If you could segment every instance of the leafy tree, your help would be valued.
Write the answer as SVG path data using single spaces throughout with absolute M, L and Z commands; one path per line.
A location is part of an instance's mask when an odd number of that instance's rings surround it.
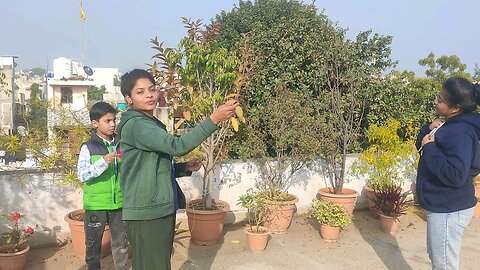
M 90 86 L 87 89 L 87 98 L 89 101 L 96 100 L 94 101 L 103 100 L 103 95 L 106 91 L 106 89 L 105 85 L 100 86 L 102 87 Z
M 261 117 L 261 112 L 277 94 L 277 86 L 280 81 L 285 89 L 300 94 L 304 94 L 309 97 L 310 102 L 319 108 L 324 108 L 322 101 L 317 101 L 316 97 L 319 91 L 318 82 L 324 80 L 324 55 L 323 51 L 329 48 L 328 40 L 340 31 L 324 14 L 318 14 L 315 5 L 307 5 L 297 1 L 281 0 L 277 1 L 265 0 L 240 1 L 238 6 L 227 12 L 223 12 L 216 17 L 216 21 L 222 25 L 222 31 L 217 39 L 223 45 L 228 48 L 236 48 L 237 41 L 242 38 L 242 33 L 248 33 L 250 38 L 250 47 L 257 57 L 256 72 L 251 76 L 250 85 L 254 91 L 247 91 L 243 93 L 246 113 L 250 118 Z M 248 143 L 244 138 L 249 138 L 248 131 L 252 129 L 245 126 L 232 141 L 230 156 L 236 158 L 248 158 L 255 152 L 256 144 Z M 254 128 L 265 129 L 261 125 Z M 264 121 L 257 124 L 266 124 Z M 248 121 L 247 126 L 252 123 Z
M 270 97 L 274 96 L 275 88 L 281 75 L 286 88 L 296 92 L 303 92 L 313 96 L 316 90 L 315 85 L 319 80 L 324 80 L 324 51 L 329 48 L 328 40 L 337 34 L 339 30 L 324 14 L 317 14 L 316 7 L 312 4 L 307 5 L 298 1 L 284 0 L 275 1 L 267 0 L 260 0 L 256 1 L 240 1 L 239 6 L 228 12 L 223 12 L 216 17 L 216 21 L 222 25 L 222 31 L 218 39 L 221 44 L 228 48 L 234 48 L 243 33 L 249 33 L 251 40 L 250 44 L 252 49 L 258 57 L 257 71 L 252 77 L 253 91 L 244 93 L 249 116 L 255 110 L 268 103 Z
M 374 89 L 370 97 L 366 111 L 365 125 L 368 127 L 373 124 L 381 126 L 387 124 L 389 119 L 397 119 L 400 123 L 399 135 L 402 139 L 406 139 L 407 129 L 406 127 L 411 126 L 418 129 L 424 124 L 431 120 L 435 112 L 433 101 L 438 91 L 440 84 L 428 78 L 416 78 L 414 72 L 405 71 L 401 72 L 395 71 L 385 76 L 381 83 L 381 87 Z
M 269 199 L 281 200 L 281 194 L 286 191 L 292 183 L 293 174 L 310 163 L 317 155 L 320 147 L 326 143 L 323 136 L 318 136 L 326 130 L 324 118 L 318 118 L 308 95 L 304 93 L 297 93 L 290 91 L 280 79 L 275 89 L 275 96 L 270 99 L 268 104 L 260 109 L 258 114 L 250 116 L 241 139 L 249 146 L 247 155 L 256 161 L 261 175 L 261 180 L 257 186 L 262 191 L 266 191 Z
M 476 82 L 480 82 L 480 69 L 478 65 L 476 63 L 475 65 L 473 78 Z
M 337 195 L 341 193 L 345 179 L 347 154 L 354 148 L 356 140 L 362 133 L 362 122 L 365 116 L 365 109 L 371 97 L 373 90 L 378 89 L 382 86 L 382 73 L 393 67 L 395 63 L 390 60 L 390 49 L 391 37 L 386 37 L 374 34 L 370 31 L 359 32 L 355 41 L 345 39 L 343 35 L 334 36 L 329 39 L 330 49 L 324 51 L 326 61 L 325 68 L 325 79 L 319 85 L 321 92 L 318 99 L 327 101 L 330 106 L 330 111 L 319 111 L 319 115 L 327 114 L 327 122 L 330 132 L 330 139 L 333 143 L 333 146 L 322 148 L 322 153 L 327 161 L 327 170 L 329 175 L 330 183 Z
M 48 101 L 41 99 L 41 93 L 38 84 L 35 83 L 30 86 L 31 93 L 30 94 L 30 98 L 27 102 L 26 122 L 30 128 L 37 129 L 46 133 L 47 129 L 47 113 Z
M 436 59 L 434 54 L 432 51 L 426 58 L 419 60 L 419 64 L 428 68 L 425 72 L 428 78 L 430 78 L 437 82 L 442 83 L 450 77 L 455 76 L 466 78 L 472 80 L 471 74 L 465 72 L 467 65 L 462 63 L 459 57 L 455 55 L 448 56 L 444 55 Z
M 153 48 L 158 52 L 152 57 L 156 60 L 151 66 L 151 71 L 160 87 L 167 93 L 167 97 L 176 111 L 182 113 L 183 118 L 174 125 L 177 129 L 184 123 L 193 126 L 209 117 L 217 107 L 226 102 L 234 102 L 240 100 L 248 82 L 248 77 L 251 72 L 253 55 L 250 51 L 246 39 L 244 39 L 237 58 L 236 51 L 231 51 L 216 42 L 216 38 L 220 32 L 220 27 L 217 23 L 203 27 L 201 20 L 193 21 L 183 17 L 183 21 L 188 31 L 188 35 L 181 40 L 177 49 L 169 48 L 163 48 L 163 44 L 159 43 L 156 38 L 152 40 Z M 217 164 L 222 160 L 226 153 L 228 144 L 233 134 L 230 125 L 238 131 L 239 120 L 245 122 L 241 106 L 237 108 L 237 118 L 233 117 L 228 123 L 222 123 L 217 131 L 201 144 L 200 151 L 204 161 L 203 189 L 203 209 L 214 209 L 211 193 L 214 182 L 214 174 L 218 168 Z
M 82 186 L 76 175 L 78 156 L 81 143 L 88 138 L 91 128 L 85 125 L 75 112 L 62 107 L 51 107 L 46 103 L 42 103 L 41 106 L 45 106 L 42 110 L 50 109 L 49 113 L 55 116 L 55 127 L 51 130 L 51 134 L 47 136 L 43 127 L 36 126 L 35 123 L 27 123 L 24 134 L 5 135 L 0 140 L 0 149 L 4 149 L 9 153 L 15 156 L 22 152 L 27 151 L 35 162 L 39 170 L 52 173 L 52 181 L 77 186 Z M 26 174 L 12 174 L 21 184 L 26 181 L 28 176 L 27 171 L 21 170 L 24 168 L 12 168 Z

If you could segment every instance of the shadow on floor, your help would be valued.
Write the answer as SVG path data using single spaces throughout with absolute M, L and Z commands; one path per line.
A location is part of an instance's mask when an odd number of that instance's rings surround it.
M 392 270 L 412 270 L 412 269 L 405 259 L 395 236 L 382 231 L 380 227 L 380 221 L 376 218 L 373 217 L 368 214 L 362 215 L 355 215 L 355 211 L 352 219 L 352 223 L 358 230 L 364 241 L 370 245 L 387 269 Z

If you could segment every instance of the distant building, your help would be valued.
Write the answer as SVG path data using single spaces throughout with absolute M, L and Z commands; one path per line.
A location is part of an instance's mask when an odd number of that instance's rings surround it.
M 87 105 L 87 91 L 88 87 L 93 85 L 93 81 L 77 80 L 64 80 L 48 79 L 47 97 L 50 102 L 50 107 L 47 111 L 47 126 L 49 133 L 60 131 L 65 131 L 68 127 L 80 124 L 89 125 L 90 123 Z
M 18 92 L 18 88 L 14 82 L 15 78 L 15 68 L 16 64 L 15 62 L 16 56 L 0 56 L 0 71 L 5 75 L 4 82 L 7 84 L 1 88 L 0 93 L 0 126 L 2 133 L 9 134 L 16 133 L 16 128 L 21 120 L 21 116 L 24 109 L 24 103 L 22 103 L 21 96 Z
M 54 59 L 53 63 L 54 67 L 53 75 L 53 79 L 62 80 L 75 78 L 76 79 L 85 79 L 92 82 L 92 86 L 100 87 L 105 86 L 106 90 L 103 99 L 108 102 L 116 104 L 123 101 L 123 97 L 120 92 L 120 87 L 119 80 L 120 76 L 118 68 L 108 68 L 90 67 L 94 73 L 90 75 L 85 73 L 84 67 L 78 62 L 64 57 Z

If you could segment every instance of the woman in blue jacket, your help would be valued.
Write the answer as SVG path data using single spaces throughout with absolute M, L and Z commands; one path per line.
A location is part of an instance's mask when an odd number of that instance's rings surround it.
M 474 112 L 480 102 L 480 87 L 463 78 L 454 77 L 446 80 L 434 102 L 437 116 L 443 117 L 443 120 L 438 119 L 422 127 L 417 139 L 417 147 L 421 155 L 417 175 L 416 188 L 420 206 L 426 210 L 427 218 L 427 248 L 429 257 L 432 262 L 432 269 L 459 269 L 459 255 L 462 236 L 473 215 L 473 209 L 477 202 L 474 192 L 473 177 L 480 173 L 480 115 Z

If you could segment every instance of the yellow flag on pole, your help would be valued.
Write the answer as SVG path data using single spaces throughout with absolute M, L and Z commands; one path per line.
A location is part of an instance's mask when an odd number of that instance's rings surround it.
M 86 17 L 86 16 L 83 9 L 82 4 L 82 0 L 80 0 L 80 17 L 81 21 L 85 21 Z

